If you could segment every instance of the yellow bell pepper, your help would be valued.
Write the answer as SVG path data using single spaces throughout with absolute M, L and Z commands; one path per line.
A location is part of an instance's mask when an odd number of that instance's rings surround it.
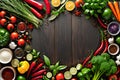
M 28 71 L 28 70 L 30 66 L 30 64 L 26 61 L 21 61 L 19 64 L 18 68 L 17 68 L 19 73 L 22 74 L 23 74 Z

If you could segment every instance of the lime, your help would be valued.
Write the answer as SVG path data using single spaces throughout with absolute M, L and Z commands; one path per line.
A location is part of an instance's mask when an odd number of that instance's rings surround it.
M 19 75 L 17 78 L 17 80 L 25 80 L 27 79 L 23 76 Z
M 120 44 L 120 37 L 117 37 L 116 40 L 117 43 Z
M 65 6 L 66 10 L 70 11 L 74 10 L 75 6 L 75 3 L 73 1 L 69 1 L 65 3 L 67 4 Z

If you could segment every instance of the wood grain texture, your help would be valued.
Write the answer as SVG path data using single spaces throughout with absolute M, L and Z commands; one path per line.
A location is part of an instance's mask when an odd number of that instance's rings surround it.
M 98 25 L 98 24 L 95 19 L 86 20 L 84 15 L 80 16 L 82 17 L 77 17 L 74 15 L 68 12 L 64 12 L 66 13 L 62 13 L 55 21 L 51 22 L 45 20 L 43 25 L 40 30 L 34 30 L 32 34 L 33 38 L 32 43 L 33 48 L 34 48 L 42 52 L 46 52 L 44 54 L 50 57 L 52 63 L 59 61 L 62 63 L 60 64 L 65 64 L 69 66 L 72 66 L 82 61 L 90 54 L 90 50 L 95 50 L 99 46 L 100 38 L 99 32 L 97 27 Z

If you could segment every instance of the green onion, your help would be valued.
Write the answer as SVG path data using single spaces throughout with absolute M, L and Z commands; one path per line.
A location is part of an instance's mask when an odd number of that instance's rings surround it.
M 19 18 L 23 20 L 26 20 L 31 23 L 37 28 L 38 28 L 41 23 L 42 25 L 42 20 L 38 19 L 28 8 L 27 6 L 30 6 L 26 4 L 28 3 L 22 2 L 22 0 L 0 0 L 0 8 L 1 8 L 10 12 L 17 16 Z

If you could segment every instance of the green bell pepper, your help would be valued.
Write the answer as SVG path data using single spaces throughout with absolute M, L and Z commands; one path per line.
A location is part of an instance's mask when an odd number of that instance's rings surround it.
M 10 37 L 10 36 L 9 32 L 5 29 L 4 28 L 0 28 L 0 46 L 2 47 L 7 45 L 9 41 Z

